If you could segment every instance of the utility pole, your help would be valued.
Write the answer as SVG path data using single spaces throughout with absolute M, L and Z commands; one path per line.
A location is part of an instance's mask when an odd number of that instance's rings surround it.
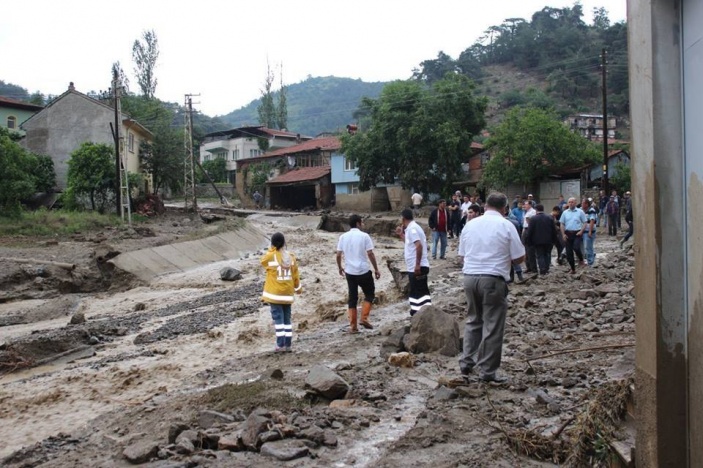
M 119 77 L 117 69 L 113 68 L 113 75 L 112 86 L 114 105 L 114 127 L 113 132 L 115 151 L 115 179 L 119 184 L 121 165 L 121 160 L 119 142 L 120 117 L 119 114 L 119 95 L 120 89 Z M 120 190 L 116 188 L 116 214 L 120 215 L 122 207 Z
M 193 151 L 193 145 L 192 134 L 193 130 L 192 117 L 192 95 L 188 94 L 185 97 L 185 108 L 186 106 L 185 119 L 184 144 L 185 148 L 184 169 L 184 188 L 185 202 L 184 207 L 185 211 L 197 211 L 197 198 L 196 198 L 194 170 L 195 162 Z M 189 208 L 189 202 L 191 205 Z
M 127 166 L 125 155 L 124 137 L 120 136 L 121 120 L 122 115 L 120 98 L 122 84 L 116 69 L 113 69 L 113 79 L 112 83 L 114 96 L 115 119 L 113 131 L 113 136 L 115 140 L 116 156 L 116 183 L 120 186 L 115 189 L 117 205 L 117 212 L 121 217 L 123 221 L 127 218 L 128 223 L 131 227 L 131 205 Z
M 609 183 L 608 164 L 609 160 L 608 155 L 608 126 L 607 103 L 607 51 L 603 47 L 601 57 L 602 79 L 602 102 L 603 124 L 603 163 L 602 188 L 604 191 L 606 198 L 609 193 Z

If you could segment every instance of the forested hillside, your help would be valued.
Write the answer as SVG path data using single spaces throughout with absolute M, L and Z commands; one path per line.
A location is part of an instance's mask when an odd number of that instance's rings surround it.
M 625 118 L 629 112 L 627 61 L 627 26 L 623 22 L 611 24 L 605 8 L 595 9 L 593 24 L 585 24 L 582 5 L 576 3 L 573 7 L 559 8 L 546 7 L 534 13 L 530 19 L 508 18 L 502 24 L 490 27 L 455 59 L 441 51 L 436 57 L 421 62 L 416 69 L 407 71 L 415 79 L 430 85 L 449 73 L 465 74 L 476 82 L 477 94 L 489 97 L 486 119 L 489 126 L 499 122 L 508 109 L 520 105 L 554 109 L 562 117 L 574 112 L 601 113 L 601 49 L 607 49 L 608 114 Z M 314 136 L 320 133 L 337 131 L 355 120 L 363 97 L 377 98 L 386 83 L 369 83 L 356 79 L 330 77 L 310 77 L 298 83 L 287 85 L 288 130 Z M 194 120 L 196 136 L 238 126 L 259 124 L 257 109 L 261 101 L 257 96 L 245 107 L 214 118 L 199 113 Z M 0 95 L 42 104 L 42 95 L 38 92 L 31 95 L 23 88 L 0 81 Z M 180 104 L 165 103 L 179 114 Z M 183 119 L 178 116 L 173 125 L 180 125 Z
M 611 115 L 626 116 L 629 110 L 627 59 L 627 26 L 623 22 L 611 24 L 605 9 L 595 9 L 593 25 L 584 23 L 582 6 L 577 4 L 570 8 L 545 8 L 533 14 L 531 19 L 509 18 L 500 25 L 489 27 L 480 38 L 455 59 L 442 52 L 436 58 L 423 61 L 414 74 L 415 78 L 431 84 L 449 72 L 463 74 L 475 79 L 480 92 L 491 98 L 492 106 L 489 112 L 499 116 L 508 108 L 518 105 L 530 105 L 543 108 L 551 107 L 563 115 L 573 112 L 587 112 L 600 113 L 601 99 L 601 50 L 606 48 L 607 68 L 608 110 Z
M 348 78 L 329 77 L 310 77 L 299 83 L 287 85 L 288 129 L 306 135 L 314 136 L 322 132 L 329 132 L 345 128 L 348 123 L 353 123 L 353 114 L 363 97 L 376 98 L 385 84 L 381 82 L 369 83 Z M 244 107 L 219 118 L 231 128 L 258 124 L 258 118 L 257 109 L 260 103 L 260 99 L 256 99 Z M 274 94 L 276 101 L 278 96 Z

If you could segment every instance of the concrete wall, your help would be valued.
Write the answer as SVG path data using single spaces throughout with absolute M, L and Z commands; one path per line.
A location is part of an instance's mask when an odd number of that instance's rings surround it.
M 200 197 L 209 198 L 217 198 L 217 193 L 211 184 L 207 183 L 201 184 L 196 184 L 196 196 L 200 198 Z M 221 194 L 228 199 L 234 197 L 235 191 L 233 185 L 228 183 L 216 183 L 215 185 Z
M 635 399 L 637 420 L 636 466 L 703 466 L 703 423 L 701 419 L 703 400 L 703 324 L 702 262 L 703 258 L 703 166 L 700 153 L 703 146 L 700 129 L 703 124 L 703 94 L 699 86 L 702 60 L 703 11 L 699 0 L 628 0 L 628 29 L 632 147 L 633 204 L 635 213 L 636 377 Z
M 336 193 L 336 203 L 335 205 L 336 209 L 343 211 L 364 212 L 370 212 L 372 204 L 372 191 L 366 191 L 353 195 Z
M 688 379 L 689 431 L 688 437 L 690 466 L 703 466 L 703 417 L 703 367 L 703 135 L 701 131 L 703 124 L 703 89 L 700 84 L 703 73 L 703 3 L 698 0 L 688 0 L 683 2 L 683 42 L 684 124 L 685 143 L 684 152 L 685 170 L 683 184 L 684 190 L 686 281 L 686 301 L 688 316 L 685 323 L 687 330 Z

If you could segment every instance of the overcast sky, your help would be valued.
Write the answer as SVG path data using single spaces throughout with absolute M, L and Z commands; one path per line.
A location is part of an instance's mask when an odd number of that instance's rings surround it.
M 515 17 L 530 19 L 532 14 L 546 6 L 557 7 L 573 6 L 574 0 L 438 0 L 433 2 L 414 0 L 356 0 L 352 1 L 318 0 L 247 2 L 232 0 L 202 0 L 191 2 L 172 0 L 123 0 L 116 2 L 101 0 L 26 0 L 15 3 L 0 16 L 0 80 L 21 86 L 33 92 L 55 95 L 63 93 L 71 80 L 80 92 L 106 90 L 110 85 L 112 64 L 118 60 L 131 80 L 130 91 L 138 92 L 131 55 L 132 45 L 145 30 L 154 29 L 159 42 L 160 54 L 155 72 L 157 80 L 156 96 L 162 100 L 183 103 L 185 94 L 201 94 L 193 99 L 195 108 L 210 116 L 226 114 L 259 97 L 266 73 L 267 59 L 273 68 L 283 64 L 283 80 L 287 85 L 303 81 L 309 76 L 331 76 L 356 78 L 369 82 L 408 78 L 421 61 L 434 58 L 442 51 L 455 58 L 489 27 Z M 593 7 L 606 7 L 612 22 L 626 20 L 626 0 L 581 0 L 586 20 L 590 25 Z

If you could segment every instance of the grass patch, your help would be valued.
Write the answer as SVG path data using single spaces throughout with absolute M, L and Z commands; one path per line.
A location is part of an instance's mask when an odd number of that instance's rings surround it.
M 109 226 L 118 226 L 123 225 L 121 218 L 113 214 L 101 214 L 94 212 L 80 212 L 56 210 L 38 210 L 30 212 L 23 212 L 18 218 L 8 218 L 0 216 L 0 236 L 14 236 L 37 237 L 62 236 L 102 229 Z
M 286 412 L 302 409 L 309 406 L 308 402 L 302 398 L 298 398 L 290 394 L 280 382 L 270 381 L 257 381 L 240 384 L 226 384 L 208 391 L 204 398 L 206 405 L 220 412 L 229 412 L 241 408 L 246 414 L 259 407 Z

